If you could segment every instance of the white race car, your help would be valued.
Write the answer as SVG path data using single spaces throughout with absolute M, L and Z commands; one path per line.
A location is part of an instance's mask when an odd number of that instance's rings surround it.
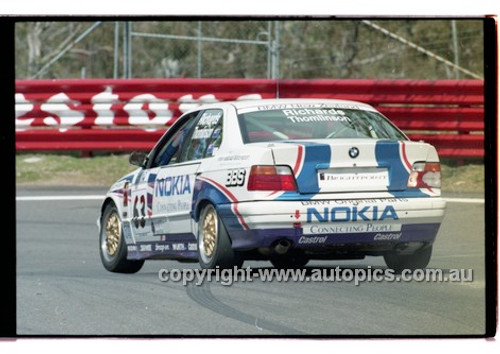
M 387 266 L 395 270 L 425 268 L 430 260 L 433 244 L 444 215 L 445 201 L 440 197 L 441 177 L 440 163 L 435 147 L 422 142 L 412 142 L 386 118 L 369 105 L 351 101 L 316 99 L 274 99 L 225 102 L 201 106 L 181 116 L 163 136 L 149 154 L 137 152 L 131 154 L 130 162 L 140 168 L 122 178 L 111 187 L 103 204 L 99 220 L 101 260 L 108 271 L 130 273 L 138 271 L 146 259 L 176 259 L 180 261 L 198 261 L 203 268 L 242 266 L 243 260 L 270 260 L 275 267 L 302 267 L 311 259 L 362 259 L 367 255 L 384 257 Z

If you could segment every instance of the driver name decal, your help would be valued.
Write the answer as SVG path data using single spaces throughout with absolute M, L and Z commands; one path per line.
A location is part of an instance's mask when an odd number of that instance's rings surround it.
M 319 109 L 285 109 L 282 111 L 285 115 L 287 119 L 294 123 L 312 122 L 325 121 L 334 121 L 349 122 L 349 118 L 345 114 L 345 112 L 331 108 Z

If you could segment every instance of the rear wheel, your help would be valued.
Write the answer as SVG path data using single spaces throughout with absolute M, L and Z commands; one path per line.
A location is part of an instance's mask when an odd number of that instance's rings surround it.
M 209 269 L 213 269 L 218 266 L 222 268 L 242 267 L 243 260 L 232 248 L 229 237 L 225 228 L 219 217 L 215 208 L 212 204 L 207 204 L 201 212 L 199 221 L 198 234 L 198 244 L 199 262 L 202 268 Z
M 395 253 L 391 253 L 384 255 L 384 259 L 387 266 L 395 271 L 395 272 L 400 273 L 405 269 L 413 270 L 418 269 L 422 269 L 426 268 L 430 261 L 431 256 L 432 252 L 432 246 L 431 246 L 418 250 L 414 253 L 409 255 L 400 255 Z
M 115 205 L 111 203 L 106 206 L 101 218 L 100 243 L 100 255 L 103 266 L 110 272 L 127 273 L 134 273 L 140 270 L 144 264 L 144 260 L 127 260 L 127 252 L 126 243 L 123 237 L 122 227 L 122 223 Z

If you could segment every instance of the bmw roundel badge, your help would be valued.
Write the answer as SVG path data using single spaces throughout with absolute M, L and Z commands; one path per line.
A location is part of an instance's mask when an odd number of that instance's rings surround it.
M 348 153 L 351 158 L 355 158 L 358 157 L 359 153 L 359 149 L 355 147 L 351 147 L 353 148 L 350 148 Z

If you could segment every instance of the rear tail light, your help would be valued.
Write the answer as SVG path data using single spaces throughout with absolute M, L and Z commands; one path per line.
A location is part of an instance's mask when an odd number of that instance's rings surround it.
M 417 188 L 441 188 L 441 168 L 439 162 L 428 163 L 422 162 L 418 162 L 413 164 L 412 170 L 409 177 L 408 183 L 408 187 Z
M 264 191 L 296 191 L 296 185 L 295 180 L 291 168 L 287 166 L 259 165 L 255 165 L 251 167 L 247 188 L 250 191 L 255 191 L 259 190 Z

